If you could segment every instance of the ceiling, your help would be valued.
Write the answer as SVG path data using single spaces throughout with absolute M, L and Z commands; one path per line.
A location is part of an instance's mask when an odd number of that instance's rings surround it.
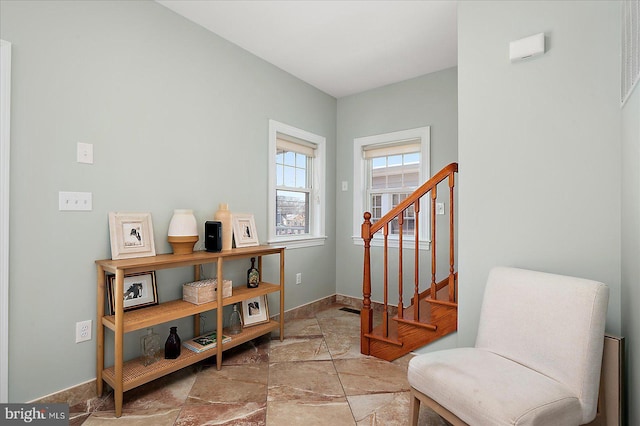
M 457 64 L 456 2 L 452 0 L 445 1 L 425 0 L 416 1 L 316 0 L 281 1 L 231 0 L 155 0 L 164 6 L 321 90 L 337 98 L 368 90 L 451 67 Z

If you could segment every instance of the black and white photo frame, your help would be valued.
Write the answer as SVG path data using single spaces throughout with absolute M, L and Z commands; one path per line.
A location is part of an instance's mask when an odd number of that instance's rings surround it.
M 258 246 L 259 242 L 255 223 L 254 214 L 233 214 L 232 218 L 235 246 L 239 248 L 242 247 Z
M 109 224 L 112 258 L 113 260 L 152 256 L 156 256 L 152 222 L 150 213 L 133 213 L 109 212 Z

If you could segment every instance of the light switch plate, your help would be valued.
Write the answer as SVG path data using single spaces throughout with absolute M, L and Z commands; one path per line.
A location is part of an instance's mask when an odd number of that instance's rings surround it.
M 87 143 L 77 142 L 77 163 L 93 164 L 93 145 Z
M 92 192 L 67 192 L 59 191 L 59 211 L 92 211 Z

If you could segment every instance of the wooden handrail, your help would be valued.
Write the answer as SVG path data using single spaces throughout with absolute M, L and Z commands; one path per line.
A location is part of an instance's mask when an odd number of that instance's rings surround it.
M 419 199 L 429 192 L 441 182 L 458 171 L 458 163 L 450 163 L 427 181 L 410 195 L 395 207 L 392 209 L 374 224 L 372 224 L 369 231 L 371 236 L 372 236 L 383 227 L 385 223 L 389 223 L 398 216 L 400 212 L 402 212 L 415 203 Z
M 453 190 L 455 185 L 454 174 L 458 172 L 458 163 L 451 163 L 437 173 L 375 223 L 371 223 L 371 215 L 368 211 L 364 213 L 364 221 L 361 228 L 361 236 L 364 242 L 363 297 L 363 308 L 361 312 L 361 353 L 370 355 L 370 339 L 373 321 L 371 303 L 371 281 L 370 244 L 376 232 L 383 230 L 384 237 L 383 252 L 383 284 L 384 300 L 382 324 L 382 336 L 376 337 L 383 340 L 388 338 L 389 329 L 388 324 L 388 247 L 389 225 L 393 220 L 398 219 L 399 226 L 398 305 L 398 319 L 405 322 L 403 318 L 402 265 L 404 211 L 413 206 L 415 211 L 415 244 L 414 269 L 415 281 L 413 299 L 414 310 L 413 321 L 418 322 L 419 318 L 420 293 L 419 288 L 419 225 L 420 199 L 431 192 L 430 208 L 431 216 L 431 281 L 428 293 L 430 298 L 435 300 L 438 289 L 445 285 L 449 285 L 449 299 L 446 303 L 455 304 L 456 298 L 455 288 L 457 280 L 454 265 L 454 197 Z M 448 178 L 450 208 L 449 223 L 449 276 L 440 283 L 436 283 L 436 211 L 437 186 Z

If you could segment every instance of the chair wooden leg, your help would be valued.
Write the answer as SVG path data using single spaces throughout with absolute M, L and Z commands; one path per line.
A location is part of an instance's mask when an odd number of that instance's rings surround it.
M 411 396 L 411 424 L 412 426 L 416 426 L 418 425 L 418 421 L 420 408 L 420 401 L 412 389 Z
M 420 403 L 423 403 L 441 417 L 447 421 L 453 426 L 470 426 L 464 422 L 454 414 L 426 395 L 412 387 L 411 388 L 412 400 L 411 405 L 413 426 L 416 426 L 419 414 Z

